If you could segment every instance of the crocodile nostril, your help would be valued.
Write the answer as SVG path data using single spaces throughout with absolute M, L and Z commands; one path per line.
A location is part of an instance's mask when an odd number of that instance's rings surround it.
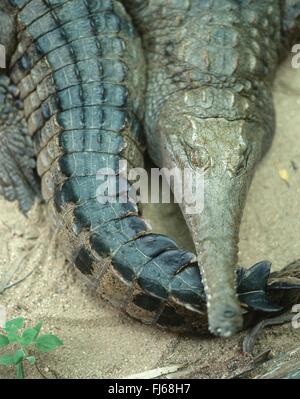
M 237 314 L 238 313 L 234 310 L 232 309 L 228 309 L 230 310 L 226 310 L 224 313 L 224 316 L 227 318 L 234 318 Z

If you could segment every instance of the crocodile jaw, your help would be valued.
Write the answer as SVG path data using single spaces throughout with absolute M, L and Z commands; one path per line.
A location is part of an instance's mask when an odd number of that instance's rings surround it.
M 185 218 L 191 232 L 196 250 L 200 269 L 202 274 L 207 300 L 209 323 L 209 328 L 212 333 L 219 336 L 228 337 L 236 333 L 242 326 L 242 312 L 236 295 L 235 276 L 235 270 L 238 258 L 238 237 L 244 202 L 247 191 L 247 185 L 243 181 L 235 182 L 223 175 L 204 180 L 204 205 L 202 213 L 190 215 L 185 212 Z M 183 212 L 185 206 L 183 202 Z

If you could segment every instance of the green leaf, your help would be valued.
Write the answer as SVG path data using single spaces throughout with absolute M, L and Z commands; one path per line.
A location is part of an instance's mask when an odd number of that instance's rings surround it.
M 33 328 L 35 329 L 37 333 L 36 335 L 37 337 L 40 332 L 43 322 L 41 321 Z
M 4 326 L 4 330 L 8 332 L 15 332 L 19 329 L 23 327 L 24 323 L 24 319 L 23 317 L 20 317 L 16 318 L 6 322 Z
M 0 347 L 4 347 L 8 345 L 9 344 L 9 340 L 7 336 L 0 334 Z
M 25 354 L 24 354 L 23 350 L 18 350 L 12 355 L 4 355 L 0 357 L 0 364 L 3 365 L 16 365 L 21 362 L 24 358 Z
M 57 336 L 50 334 L 44 334 L 46 335 L 39 336 L 36 340 L 35 344 L 38 349 L 43 352 L 48 352 L 62 345 L 63 345 L 63 343 Z
M 22 361 L 24 359 L 25 355 L 23 351 L 23 350 L 20 349 L 16 351 L 13 357 L 14 359 L 14 364 L 16 365 Z
M 24 331 L 20 340 L 21 345 L 25 345 L 23 346 L 29 345 L 33 343 L 38 333 L 35 328 L 29 328 L 25 330 Z
M 14 356 L 12 355 L 4 355 L 0 356 L 0 365 L 12 365 L 16 364 L 14 362 Z
M 9 332 L 7 338 L 8 336 L 9 343 L 14 343 L 19 342 L 19 338 L 20 338 L 16 333 L 12 332 Z
M 36 361 L 36 360 L 35 356 L 29 356 L 25 359 L 32 365 L 34 365 Z
M 18 379 L 23 379 L 25 378 L 24 373 L 23 363 L 21 362 L 17 364 L 16 367 L 16 374 Z

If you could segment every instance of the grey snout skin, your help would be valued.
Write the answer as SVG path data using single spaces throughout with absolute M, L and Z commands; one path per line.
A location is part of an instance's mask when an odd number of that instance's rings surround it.
M 262 149 L 261 145 L 263 132 L 252 124 L 242 120 L 231 121 L 221 118 L 211 118 L 204 120 L 194 115 L 173 113 L 173 121 L 170 117 L 167 124 L 164 114 L 164 125 L 161 129 L 161 150 L 162 158 L 161 163 L 169 168 L 189 169 L 193 171 L 201 170 L 203 174 L 204 190 L 204 199 L 203 210 L 198 213 L 189 214 L 187 210 L 190 206 L 190 199 L 183 198 L 181 209 L 185 218 L 193 239 L 200 269 L 203 278 L 207 299 L 209 326 L 210 331 L 215 335 L 225 337 L 232 336 L 242 328 L 242 309 L 237 298 L 235 283 L 235 270 L 238 260 L 238 246 L 240 225 L 247 194 L 254 172 L 256 165 L 261 158 Z M 192 191 L 197 193 L 197 180 L 192 180 Z
M 203 275 L 208 307 L 209 323 L 209 329 L 214 335 L 226 337 L 233 335 L 242 328 L 242 312 L 237 297 L 235 283 L 235 269 L 237 265 L 238 249 L 238 235 L 247 189 L 248 177 L 244 176 L 233 178 L 224 171 L 220 176 L 204 178 L 204 205 L 202 213 L 198 215 L 184 215 L 192 235 L 198 258 L 199 266 Z

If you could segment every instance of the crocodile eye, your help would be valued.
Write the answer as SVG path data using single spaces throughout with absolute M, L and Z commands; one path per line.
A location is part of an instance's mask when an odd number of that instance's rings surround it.
M 211 163 L 211 159 L 207 150 L 204 146 L 196 145 L 193 146 L 189 144 L 185 143 L 186 154 L 190 164 L 192 168 L 200 168 L 204 170 L 205 171 L 210 167 Z
M 251 151 L 251 149 L 252 148 L 248 147 L 240 153 L 235 154 L 232 156 L 228 165 L 228 170 L 236 177 L 240 176 L 241 175 L 246 172 L 249 160 L 249 158 Z

